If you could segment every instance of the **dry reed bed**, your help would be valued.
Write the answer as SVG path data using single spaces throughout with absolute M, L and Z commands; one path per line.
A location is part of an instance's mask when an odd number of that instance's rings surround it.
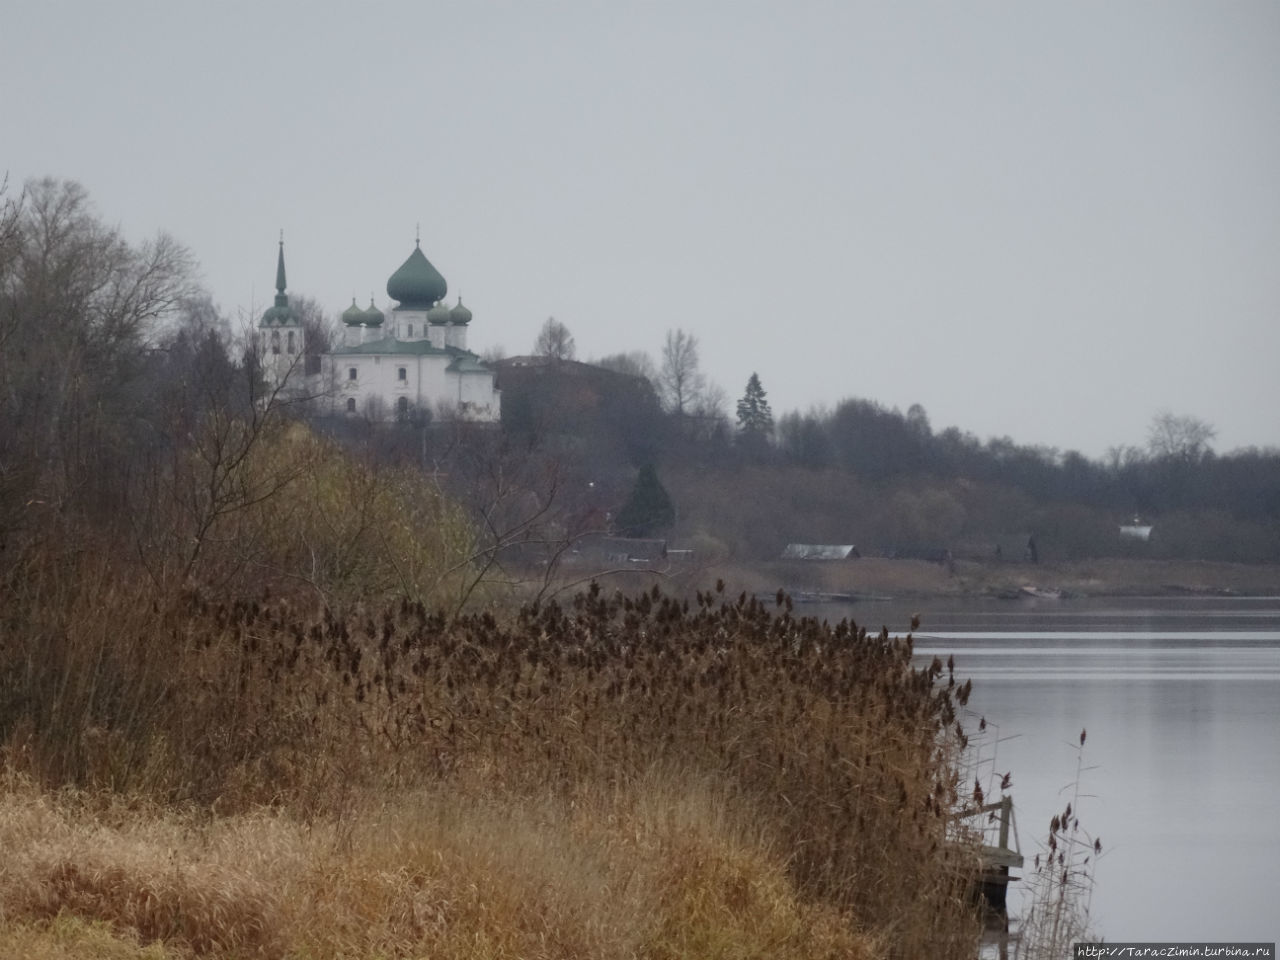
M 305 617 L 280 603 L 149 602 L 144 590 L 106 576 L 64 596 L 56 609 L 43 602 L 3 637 L 0 713 L 6 764 L 42 783 L 112 791 L 229 815 L 245 846 L 274 851 L 250 869 L 236 856 L 201 864 L 196 853 L 216 845 L 217 831 L 163 847 L 183 862 L 187 881 L 158 897 L 169 863 L 140 834 L 118 842 L 151 852 L 135 866 L 104 837 L 29 865 L 24 894 L 4 893 L 10 917 L 49 917 L 61 910 L 124 925 L 144 937 L 207 951 L 279 956 L 296 941 L 282 890 L 323 902 L 316 892 L 296 889 L 322 857 L 284 843 L 291 831 L 366 830 L 372 794 L 402 797 L 409 806 L 457 802 L 467 823 L 436 832 L 414 858 L 401 840 L 345 847 L 357 893 L 333 894 L 380 906 L 352 914 L 351 954 L 401 953 L 366 941 L 376 927 L 406 913 L 384 889 L 422 875 L 422 863 L 449 862 L 448 875 L 503 877 L 496 887 L 473 882 L 445 927 L 520 939 L 520 948 L 494 942 L 438 956 L 629 956 L 752 955 L 713 944 L 664 948 L 688 933 L 766 916 L 747 894 L 764 884 L 806 930 L 857 932 L 895 956 L 971 956 L 977 926 L 965 890 L 970 861 L 946 843 L 949 814 L 958 801 L 954 761 L 965 740 L 954 718 L 967 693 L 941 666 L 912 669 L 909 640 L 794 617 L 781 596 L 777 605 L 705 592 L 688 604 L 653 591 L 635 597 L 607 596 L 594 585 L 567 605 L 527 606 L 508 624 L 486 614 L 448 620 L 410 602 L 350 616 Z M 598 881 L 573 887 L 578 906 L 548 912 L 537 893 L 557 886 L 546 878 L 517 881 L 519 864 L 482 841 L 486 834 L 508 837 L 500 849 L 520 848 L 504 823 L 528 838 L 551 829 L 555 847 L 579 851 Z M 635 809 L 670 806 L 682 795 L 709 791 L 725 814 L 726 831 L 634 830 Z M 590 939 L 604 907 L 610 927 L 645 931 L 604 945 Z M 577 917 L 556 939 L 536 925 L 547 912 Z M 662 936 L 630 917 L 636 906 L 671 921 Z M 746 834 L 750 880 L 729 880 Z M 236 937 L 226 942 L 207 932 L 234 913 Z M 130 910 L 98 909 L 108 889 L 122 892 Z M 376 870 L 356 852 L 391 849 Z M 277 811 L 265 821 L 243 818 L 260 804 Z M 697 921 L 704 910 L 727 912 L 725 924 Z M 392 932 L 388 944 L 412 943 L 419 933 Z M 278 832 L 249 843 L 255 822 Z M 149 817 L 160 833 L 183 820 Z M 537 928 L 537 949 L 519 937 Z
M 342 824 L 306 825 L 278 810 L 211 819 L 198 812 L 87 804 L 72 796 L 53 797 L 11 776 L 0 806 L 0 839 L 9 855 L 0 877 L 0 954 L 33 957 L 147 956 L 536 958 L 675 957 L 855 958 L 880 955 L 875 939 L 854 932 L 839 911 L 799 898 L 781 857 L 743 829 L 730 804 L 708 790 L 658 777 L 599 806 L 546 797 L 517 804 L 476 802 L 476 797 L 419 792 L 391 803 L 363 803 L 358 816 Z

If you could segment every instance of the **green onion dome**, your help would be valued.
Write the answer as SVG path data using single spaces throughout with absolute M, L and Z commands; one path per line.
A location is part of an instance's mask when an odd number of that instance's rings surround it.
M 446 325 L 450 323 L 451 319 L 451 314 L 450 310 L 446 304 L 442 302 L 432 307 L 427 313 L 427 320 L 433 325 Z
M 295 313 L 287 301 L 287 296 L 277 295 L 275 304 L 263 313 L 261 326 L 286 325 L 295 324 L 297 321 Z
M 425 310 L 444 298 L 447 292 L 447 285 L 445 280 L 417 246 L 402 265 L 392 274 L 387 283 L 387 294 L 399 303 L 401 308 Z
M 369 326 L 381 326 L 385 319 L 385 315 L 375 306 L 373 298 L 371 294 L 370 304 L 367 310 L 363 311 L 364 323 Z
M 355 299 L 353 296 L 352 304 L 341 316 L 342 322 L 349 326 L 356 326 L 366 322 L 366 314 L 356 303 Z
M 457 304 L 450 312 L 450 318 L 452 323 L 456 325 L 464 325 L 469 324 L 473 316 L 471 311 L 463 305 L 460 296 Z

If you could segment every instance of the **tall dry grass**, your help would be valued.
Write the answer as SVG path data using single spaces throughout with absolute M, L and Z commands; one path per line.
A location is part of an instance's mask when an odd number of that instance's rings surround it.
M 475 933 L 469 948 L 432 946 L 432 956 L 750 956 L 754 944 L 824 943 L 875 944 L 888 956 L 971 957 L 978 926 L 968 895 L 972 856 L 947 840 L 957 794 L 956 759 L 964 741 L 955 712 L 968 693 L 935 665 L 914 670 L 909 639 L 795 617 L 782 596 L 776 605 L 709 590 L 690 602 L 653 592 L 610 597 L 594 585 L 567 605 L 530 605 L 504 623 L 487 613 L 449 619 L 410 601 L 344 615 L 265 601 L 222 603 L 194 595 L 164 600 L 92 552 L 79 560 L 75 577 L 44 575 L 17 580 L 0 639 L 0 735 L 5 769 L 51 790 L 70 784 L 91 796 L 143 797 L 162 808 L 112 830 L 9 875 L 29 880 L 4 892 L 6 917 L 101 919 L 150 941 L 198 952 L 287 955 L 311 924 L 339 925 L 351 948 L 317 947 L 318 955 L 401 955 L 426 920 L 407 889 L 428 882 L 430 862 L 454 879 L 431 895 L 451 904 L 443 926 Z M 305 878 L 319 861 L 359 888 L 294 889 L 281 871 Z M 722 819 L 681 828 L 680 798 L 706 794 Z M 368 799 L 392 796 L 420 822 L 454 821 L 424 837 Z M 335 862 L 289 844 L 329 832 Z M 328 904 L 321 917 L 289 919 L 298 899 Z M 271 852 L 269 857 L 213 856 L 219 844 Z M 208 931 L 233 914 L 239 917 L 228 940 Z M 554 933 L 538 925 L 550 912 L 567 920 Z M 598 923 L 609 925 L 608 943 L 592 941 Z
M 360 804 L 359 816 L 341 823 L 305 824 L 281 811 L 261 811 L 214 819 L 194 811 L 89 803 L 71 794 L 55 797 L 11 776 L 0 804 L 0 840 L 9 855 L 0 879 L 0 955 L 34 957 L 378 957 L 677 958 L 868 958 L 882 954 L 876 938 L 855 931 L 838 910 L 802 899 L 787 873 L 785 861 L 710 787 L 690 790 L 688 781 L 659 778 L 596 804 L 567 803 L 562 797 L 526 798 L 519 804 L 436 789 Z
M 1103 854 L 1102 841 L 1081 827 L 1079 814 L 1083 797 L 1082 782 L 1085 771 L 1084 752 L 1087 732 L 1082 730 L 1076 750 L 1076 771 L 1070 786 L 1071 796 L 1063 811 L 1051 817 L 1046 837 L 1027 876 L 1028 904 L 1019 920 L 1019 933 L 1014 955 L 1021 960 L 1048 960 L 1067 955 L 1074 943 L 1100 939 L 1091 925 L 1090 913 L 1097 862 Z

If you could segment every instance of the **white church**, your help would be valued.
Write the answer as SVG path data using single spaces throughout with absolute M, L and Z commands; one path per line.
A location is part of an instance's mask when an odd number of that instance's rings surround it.
M 297 385 L 320 400 L 329 414 L 361 415 L 375 420 L 400 418 L 423 411 L 435 417 L 494 422 L 500 418 L 500 392 L 494 387 L 494 372 L 467 348 L 467 334 L 473 313 L 459 302 L 451 308 L 444 302 L 448 283 L 421 251 L 419 244 L 387 281 L 386 292 L 395 303 L 389 318 L 372 303 L 364 310 L 354 302 L 342 315 L 344 341 L 320 357 L 319 370 L 305 370 L 304 326 L 287 297 L 282 239 L 279 251 L 274 305 L 265 311 L 259 323 L 259 355 L 264 358 L 264 370 L 276 384 Z

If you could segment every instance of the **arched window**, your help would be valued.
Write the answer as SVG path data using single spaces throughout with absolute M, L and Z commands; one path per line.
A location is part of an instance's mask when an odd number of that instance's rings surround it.
M 356 367 L 350 367 L 348 373 L 348 377 L 349 381 L 356 381 L 358 377 L 358 372 Z
M 348 413 L 356 413 L 356 399 L 353 397 L 347 399 L 346 404 L 346 409 Z
M 412 338 L 413 336 L 413 324 L 411 323 L 407 325 L 407 337 Z
M 277 330 L 272 332 L 271 339 L 271 344 L 272 354 L 278 355 L 280 352 L 280 338 L 279 331 Z
M 402 396 L 398 398 L 397 404 L 398 412 L 402 417 L 408 413 L 409 405 L 407 397 Z
M 291 355 L 295 353 L 295 331 L 289 331 L 287 337 L 287 352 Z

